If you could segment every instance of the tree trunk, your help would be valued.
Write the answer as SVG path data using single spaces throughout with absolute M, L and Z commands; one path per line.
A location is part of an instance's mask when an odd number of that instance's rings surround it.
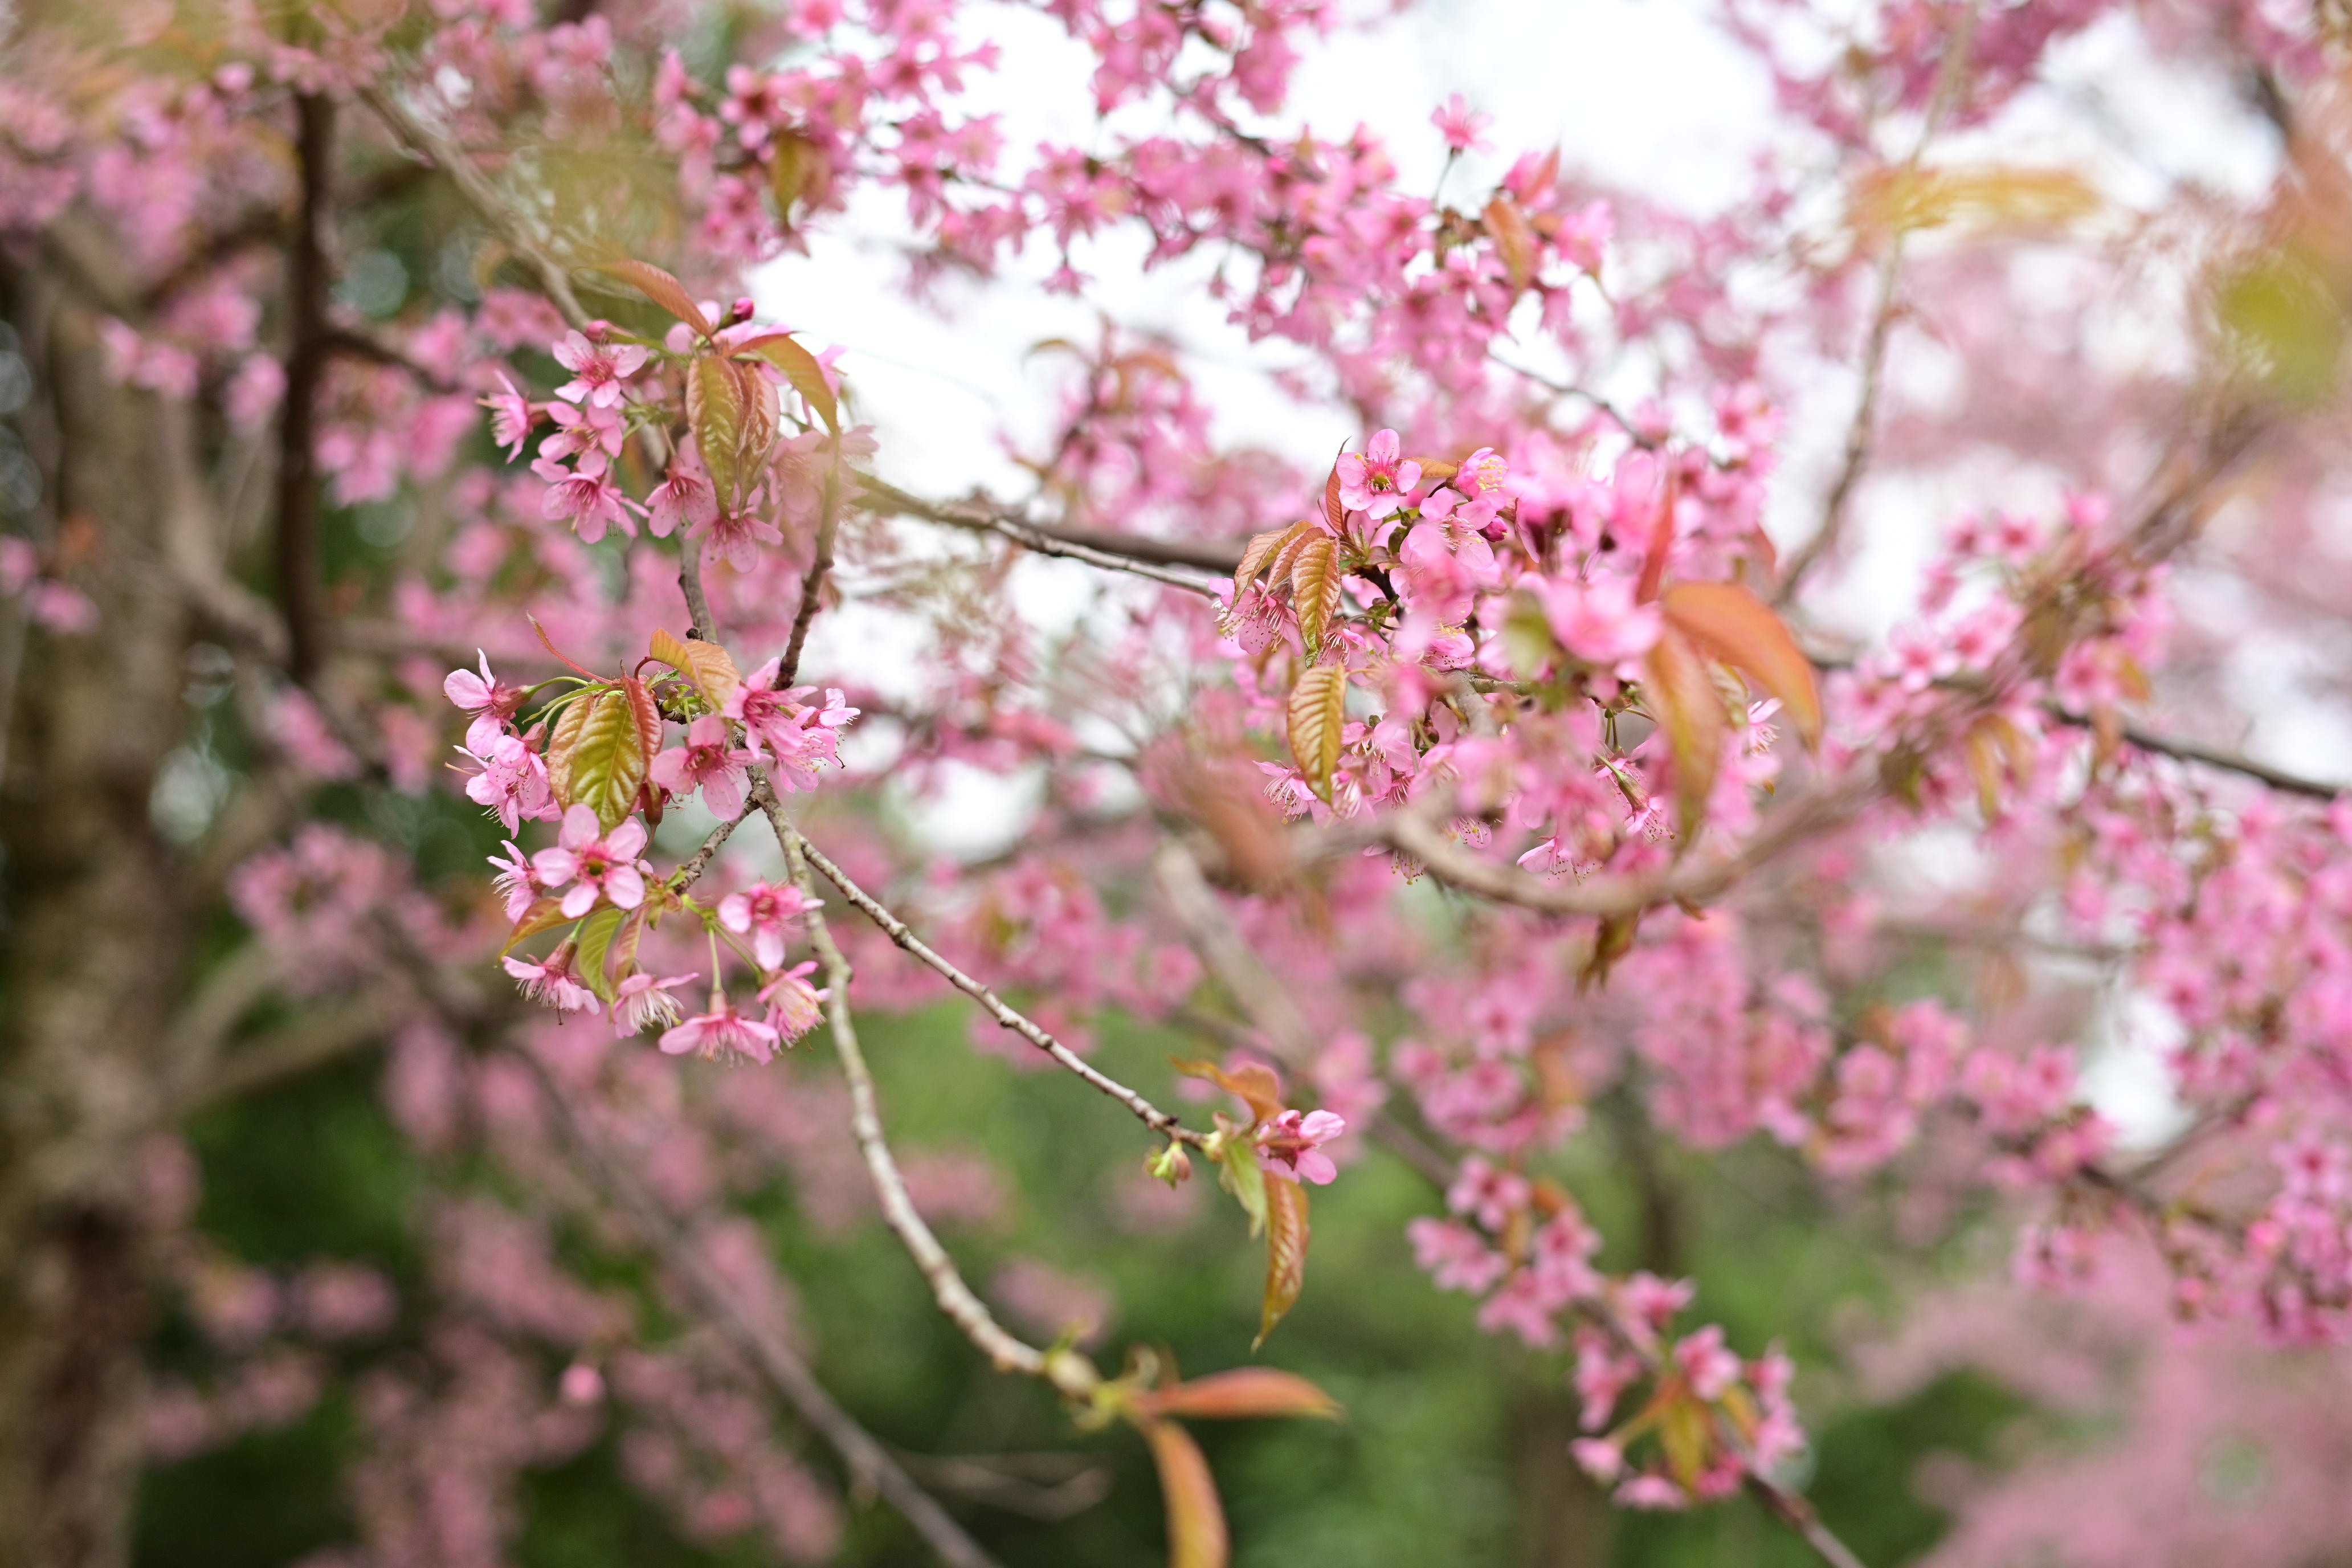
M 182 694 L 187 631 L 181 595 L 167 568 L 167 487 L 154 459 L 154 400 L 107 380 L 92 311 L 63 300 L 44 272 L 1 273 L 40 399 L 26 421 L 44 479 L 43 510 L 57 521 L 54 562 L 99 606 L 99 626 L 85 636 L 31 630 L 10 715 L 6 770 L 0 776 L 0 848 L 5 851 L 5 1014 L 0 1020 L 0 1568 L 115 1568 L 126 1561 L 141 1445 L 141 1354 L 150 1308 L 136 1152 L 153 1114 L 160 1043 L 186 955 L 187 921 L 173 885 L 173 855 L 150 826 L 149 803 L 161 763 L 186 729 Z

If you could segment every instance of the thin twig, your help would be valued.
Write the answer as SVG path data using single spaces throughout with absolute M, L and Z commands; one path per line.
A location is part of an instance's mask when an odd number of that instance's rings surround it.
M 1032 1020 L 1003 1001 L 992 988 L 965 973 L 916 935 L 906 922 L 860 887 L 794 828 L 782 824 L 778 832 L 790 834 L 798 852 L 897 945 L 971 997 L 1003 1026 L 1018 1034 L 1067 1070 L 1127 1108 L 1153 1131 L 1197 1147 L 1205 1142 L 1205 1135 L 1183 1126 L 1178 1117 L 1160 1110 L 1138 1091 L 1102 1073 Z
M 2164 735 L 2127 723 L 2116 731 L 2121 739 L 2140 751 L 2240 774 L 2279 791 L 2328 802 L 2346 793 L 2350 786 L 2314 779 L 2264 763 L 2239 752 Z M 2063 723 L 2077 728 L 2096 729 L 2095 718 L 2048 702 L 2043 710 Z
M 803 582 L 800 602 L 781 663 L 776 686 L 789 689 L 796 679 L 809 631 L 815 617 L 833 562 L 840 510 L 842 469 L 840 438 L 836 434 L 831 445 L 831 463 L 824 482 L 821 515 L 814 542 L 811 563 Z
M 1090 1365 L 1073 1353 L 1052 1357 L 1005 1331 L 965 1282 L 953 1261 L 915 1206 L 883 1130 L 874 1080 L 857 1039 L 848 998 L 853 972 L 818 908 L 806 910 L 808 935 L 826 975 L 829 1031 L 851 1092 L 851 1121 L 885 1220 L 924 1278 L 940 1310 L 998 1370 L 1041 1377 L 1073 1394 L 1090 1390 L 1097 1379 Z M 817 889 L 800 838 L 772 791 L 765 791 L 761 804 L 786 858 L 794 884 L 814 902 Z M 1082 1387 L 1073 1363 L 1085 1366 Z
M 1223 551 L 1188 552 L 1188 563 L 1198 567 L 1198 571 L 1175 570 L 1157 563 L 1146 554 L 1151 541 L 1124 542 L 1118 536 L 1087 533 L 1084 542 L 1068 536 L 1076 531 L 1052 529 L 998 508 L 973 503 L 929 502 L 870 476 L 858 477 L 866 509 L 999 535 L 1037 553 L 1079 561 L 1103 569 L 1136 575 L 1208 597 L 1216 597 L 1222 586 L 1200 574 L 1213 569 L 1207 556 L 1224 562 Z M 1228 574 L 1240 560 L 1237 550 L 1222 568 Z
M 1933 96 L 1917 139 L 1896 177 L 1888 247 L 1878 270 L 1871 325 L 1864 353 L 1862 384 L 1847 433 L 1841 468 L 1825 500 L 1822 523 L 1797 552 L 1783 574 L 1772 600 L 1776 605 L 1788 604 L 1814 566 L 1836 549 L 1843 536 L 1853 492 L 1868 467 L 1890 340 L 1898 312 L 1896 307 L 1908 226 L 1901 204 L 1910 198 L 1912 185 L 1927 149 L 1963 89 L 1974 34 L 1976 6 L 1973 1 L 1962 10 L 1947 37 Z
M 537 1056 L 526 1048 L 509 1052 L 530 1071 L 573 1157 L 611 1201 L 626 1213 L 664 1268 L 685 1290 L 698 1310 L 839 1455 L 856 1484 L 870 1487 L 901 1514 L 939 1556 L 955 1568 L 996 1568 L 993 1561 L 903 1468 L 888 1451 L 844 1410 L 792 1348 L 744 1310 L 732 1290 L 687 1239 L 625 1163 L 613 1158 L 590 1134 L 564 1091 Z

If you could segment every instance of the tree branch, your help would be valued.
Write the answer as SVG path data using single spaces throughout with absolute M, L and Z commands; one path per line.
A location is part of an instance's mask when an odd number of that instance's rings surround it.
M 327 272 L 326 233 L 331 195 L 334 101 L 321 95 L 306 92 L 296 97 L 300 206 L 290 259 L 288 290 L 289 335 L 280 422 L 274 561 L 278 599 L 287 631 L 285 668 L 297 683 L 309 684 L 321 656 L 322 625 L 318 599 L 320 569 L 318 487 L 314 453 L 316 403 L 329 353 L 326 319 Z
M 938 1308 L 998 1370 L 1040 1377 L 1074 1397 L 1090 1391 L 1099 1380 L 1090 1364 L 1072 1351 L 1050 1356 L 1003 1330 L 962 1279 L 952 1259 L 916 1208 L 887 1142 L 880 1118 L 875 1084 L 856 1037 L 848 998 L 853 972 L 818 908 L 806 911 L 810 940 L 826 973 L 829 1031 L 852 1095 L 852 1131 L 862 1152 L 885 1219 L 929 1285 Z M 800 837 L 770 789 L 761 803 L 787 859 L 793 883 L 814 901 L 817 890 Z
M 801 598 L 785 650 L 781 658 L 778 688 L 790 688 L 797 677 L 804 647 L 832 565 L 841 502 L 842 467 L 840 439 L 836 434 L 831 443 L 831 464 L 824 482 L 821 515 L 814 544 L 811 564 L 803 582 Z
M 2242 753 L 2164 735 L 2126 722 L 2116 731 L 2124 741 L 2138 750 L 2180 761 L 2242 774 L 2277 791 L 2330 802 L 2352 786 L 2326 783 L 2261 763 Z M 2044 704 L 2044 712 L 2071 727 L 2096 730 L 2096 720 L 2053 702 Z
M 1039 524 L 1001 508 L 977 503 L 940 503 L 925 500 L 869 475 L 858 475 L 864 506 L 877 513 L 908 516 L 945 525 L 999 535 L 1037 553 L 1080 561 L 1102 569 L 1133 574 L 1208 597 L 1216 597 L 1221 586 L 1198 574 L 1218 571 L 1228 574 L 1239 564 L 1240 549 L 1219 546 L 1196 546 Z M 1171 570 L 1161 563 L 1179 563 L 1194 572 Z
M 997 1568 L 993 1561 L 832 1396 L 800 1355 L 740 1307 L 730 1287 L 688 1242 L 627 1165 L 611 1156 L 591 1135 L 564 1091 L 537 1056 L 527 1049 L 509 1047 L 509 1053 L 530 1071 L 567 1145 L 593 1184 L 629 1216 L 666 1271 L 679 1284 L 697 1309 L 836 1452 L 859 1487 L 870 1487 L 895 1509 L 943 1561 L 957 1568 Z
M 969 996 L 1003 1026 L 1012 1030 L 1091 1086 L 1128 1108 L 1152 1131 L 1197 1147 L 1205 1142 L 1204 1135 L 1183 1126 L 1178 1117 L 1159 1109 L 1141 1094 L 1101 1072 L 1028 1017 L 1008 1005 L 991 988 L 970 975 L 917 937 L 906 922 L 864 890 L 776 812 L 770 812 L 780 836 L 789 835 L 792 847 L 902 950 L 927 965 Z M 773 800 L 765 784 L 755 786 L 763 808 Z

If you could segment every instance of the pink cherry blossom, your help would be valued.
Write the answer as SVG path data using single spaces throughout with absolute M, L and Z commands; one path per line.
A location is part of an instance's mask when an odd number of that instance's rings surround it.
M 721 709 L 724 716 L 742 722 L 752 754 L 776 764 L 775 780 L 788 791 L 814 787 L 818 771 L 825 763 L 838 763 L 838 731 L 856 716 L 859 710 L 847 705 L 841 690 L 828 688 L 822 708 L 803 701 L 815 693 L 814 687 L 797 687 L 779 691 L 774 685 L 781 670 L 781 659 L 770 659 L 742 682 Z
M 772 1060 L 779 1038 L 777 1030 L 765 1023 L 745 1016 L 725 997 L 714 994 L 709 1011 L 688 1018 L 667 1030 L 659 1038 L 659 1050 L 669 1055 L 695 1054 L 710 1060 L 748 1060 L 764 1064 Z
M 517 980 L 526 998 L 541 1001 L 561 1013 L 583 1012 L 594 1015 L 602 1009 L 597 996 L 582 980 L 575 968 L 577 952 L 575 944 L 568 939 L 541 962 L 510 955 L 501 960 L 504 970 Z
M 525 690 L 500 683 L 491 672 L 486 654 L 479 651 L 479 673 L 460 669 L 450 672 L 444 679 L 443 689 L 449 700 L 462 710 L 475 715 L 467 733 L 466 745 L 470 751 L 486 755 L 525 700 Z
M 805 1035 L 823 1019 L 821 1005 L 827 999 L 829 989 L 812 986 L 807 977 L 816 968 L 814 960 L 804 961 L 776 975 L 757 994 L 769 1008 L 766 1023 L 776 1031 L 780 1039 L 788 1044 Z
M 634 1036 L 651 1025 L 667 1029 L 679 1022 L 683 1009 L 669 989 L 698 979 L 699 973 L 658 977 L 646 971 L 627 975 L 616 985 L 612 1015 L 616 1037 Z
M 1420 482 L 1422 469 L 1418 462 L 1402 459 L 1402 443 L 1394 429 L 1381 429 L 1371 437 L 1363 454 L 1343 454 L 1338 460 L 1340 503 L 1378 520 L 1393 514 Z
M 555 396 L 572 403 L 606 408 L 618 407 L 625 392 L 623 384 L 645 364 L 647 352 L 640 346 L 593 342 L 577 331 L 570 332 L 552 348 L 553 356 L 562 366 L 573 374 L 574 379 L 555 389 Z
M 547 777 L 543 759 L 517 736 L 497 733 L 485 752 L 460 748 L 457 770 L 470 774 L 467 786 L 467 797 L 493 810 L 509 835 L 518 831 L 520 820 L 550 818 L 556 815 L 554 797 Z
M 559 907 L 569 919 L 584 915 L 601 900 L 621 910 L 634 909 L 646 899 L 646 883 L 638 857 L 648 838 L 644 825 L 632 817 L 605 833 L 593 809 L 579 803 L 564 813 L 558 846 L 540 851 L 531 861 L 534 873 L 545 887 L 551 890 L 573 884 Z
M 1345 1133 L 1347 1122 L 1336 1113 L 1322 1110 L 1307 1112 L 1292 1110 L 1281 1112 L 1267 1127 L 1258 1146 L 1262 1163 L 1271 1173 L 1317 1184 L 1328 1184 L 1337 1177 L 1337 1166 L 1319 1146 Z
M 1456 153 L 1490 151 L 1491 146 L 1483 134 L 1493 122 L 1492 116 L 1471 110 L 1461 94 L 1456 93 L 1432 113 L 1431 121 L 1440 131 L 1451 151 Z
M 480 405 L 490 411 L 493 443 L 506 450 L 509 462 L 519 457 L 539 416 L 533 405 L 502 370 L 497 373 L 501 391 L 477 399 Z
M 799 932 L 804 914 L 816 905 L 792 884 L 776 885 L 761 881 L 721 900 L 718 910 L 719 921 L 729 931 L 751 937 L 755 959 L 764 971 L 780 968 L 788 942 Z
M 758 760 L 751 751 L 735 745 L 727 719 L 707 713 L 689 723 L 684 745 L 659 752 L 649 765 L 648 775 L 655 784 L 681 797 L 701 789 L 706 805 L 719 816 L 731 818 L 742 813 L 748 765 Z

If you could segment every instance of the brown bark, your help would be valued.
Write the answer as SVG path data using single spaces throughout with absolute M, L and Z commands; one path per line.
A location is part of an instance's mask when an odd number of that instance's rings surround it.
M 170 852 L 150 826 L 149 802 L 160 764 L 186 728 L 181 694 L 187 628 L 166 545 L 168 488 L 153 458 L 154 401 L 108 383 L 96 340 L 94 313 L 38 271 L 0 273 L 40 384 L 46 512 L 57 521 L 60 569 L 99 605 L 100 626 L 83 637 L 33 630 L 25 653 L 0 790 L 0 847 L 5 851 L 5 1013 L 0 1016 L 0 1568 L 112 1568 L 125 1561 L 139 1456 L 141 1347 L 149 1308 L 136 1156 L 159 1084 L 158 1049 L 184 955 L 188 922 L 173 889 Z

